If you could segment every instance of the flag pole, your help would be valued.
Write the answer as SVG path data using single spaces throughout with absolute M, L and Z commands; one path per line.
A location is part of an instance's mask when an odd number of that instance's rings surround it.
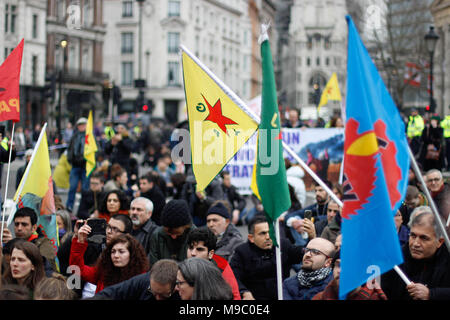
M 422 175 L 410 147 L 408 145 L 408 150 L 411 161 L 412 166 L 415 173 L 416 177 L 420 182 L 423 187 L 423 191 L 425 192 L 427 198 L 433 213 L 436 219 L 437 223 L 437 224 L 443 235 L 447 249 L 448 249 L 450 253 L 450 241 L 439 213 L 435 204 L 423 179 Z
M 275 233 L 278 246 L 275 247 L 277 271 L 277 282 L 278 296 L 278 300 L 283 300 L 282 274 L 281 259 L 281 248 L 280 233 L 279 218 L 277 218 L 275 222 Z
M 8 190 L 10 172 L 10 168 L 12 153 L 14 137 L 15 125 L 15 121 L 13 121 L 12 133 L 11 137 L 11 141 L 9 149 L 9 154 L 8 167 L 6 181 L 5 192 L 3 205 L 2 220 L 1 232 L 0 236 L 0 240 L 3 242 L 4 222 L 6 210 L 6 202 Z
M 255 123 L 259 125 L 260 121 L 260 117 L 250 109 L 244 101 L 238 96 L 222 81 L 205 65 L 183 45 L 180 45 L 180 49 L 186 53 L 199 67 L 203 69 L 220 88 L 229 96 L 231 100 L 245 112 Z M 315 173 L 312 169 L 310 169 L 298 155 L 283 141 L 282 145 L 285 150 L 302 166 L 304 170 L 308 172 L 317 183 L 325 190 L 340 207 L 343 207 L 343 203 Z
M 30 169 L 35 157 L 37 151 L 39 147 L 46 129 L 47 123 L 45 123 L 42 129 L 33 151 L 32 155 L 28 164 L 25 171 L 20 184 L 19 183 L 19 188 L 16 192 L 16 196 L 21 194 L 29 174 Z M 12 219 L 12 215 L 11 214 L 8 218 L 7 225 L 11 224 Z M 18 198 L 13 200 L 15 200 L 16 207 L 18 202 Z

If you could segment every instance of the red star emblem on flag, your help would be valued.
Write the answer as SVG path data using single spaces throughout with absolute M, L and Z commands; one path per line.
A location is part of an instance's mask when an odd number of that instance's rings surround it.
M 202 94 L 202 96 L 204 100 L 207 105 L 209 111 L 209 115 L 207 117 L 204 121 L 210 121 L 216 123 L 219 127 L 224 133 L 227 133 L 227 130 L 226 125 L 237 124 L 236 122 L 222 114 L 222 108 L 220 99 L 218 99 L 214 106 L 214 107 L 210 104 Z

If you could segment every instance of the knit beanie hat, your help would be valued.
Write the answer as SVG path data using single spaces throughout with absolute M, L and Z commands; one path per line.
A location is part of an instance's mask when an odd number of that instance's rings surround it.
M 207 216 L 211 214 L 216 214 L 221 216 L 227 219 L 230 219 L 230 214 L 228 210 L 223 203 L 219 202 L 216 202 L 218 203 L 210 207 L 207 213 Z
M 188 203 L 184 200 L 179 200 L 175 199 L 168 202 L 164 207 L 161 214 L 161 222 L 162 226 L 170 228 L 177 228 L 183 226 L 188 225 L 192 223 L 191 217 L 189 211 Z

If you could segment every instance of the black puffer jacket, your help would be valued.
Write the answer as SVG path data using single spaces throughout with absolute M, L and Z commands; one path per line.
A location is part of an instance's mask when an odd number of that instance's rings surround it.
M 246 291 L 250 291 L 256 300 L 278 300 L 277 289 L 276 258 L 274 246 L 271 250 L 265 250 L 261 249 L 252 243 L 247 241 L 236 248 L 230 262 L 230 265 L 235 275 L 241 294 Z M 303 255 L 302 250 L 303 247 L 292 245 L 288 239 L 281 239 L 281 248 L 282 276 L 283 280 L 289 277 L 291 265 L 300 263 Z

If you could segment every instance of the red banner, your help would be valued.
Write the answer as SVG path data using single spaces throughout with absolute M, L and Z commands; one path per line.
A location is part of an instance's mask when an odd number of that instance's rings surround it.
M 19 86 L 24 40 L 22 39 L 20 43 L 5 60 L 0 67 L 0 121 L 12 120 L 16 122 L 20 121 L 20 91 Z

